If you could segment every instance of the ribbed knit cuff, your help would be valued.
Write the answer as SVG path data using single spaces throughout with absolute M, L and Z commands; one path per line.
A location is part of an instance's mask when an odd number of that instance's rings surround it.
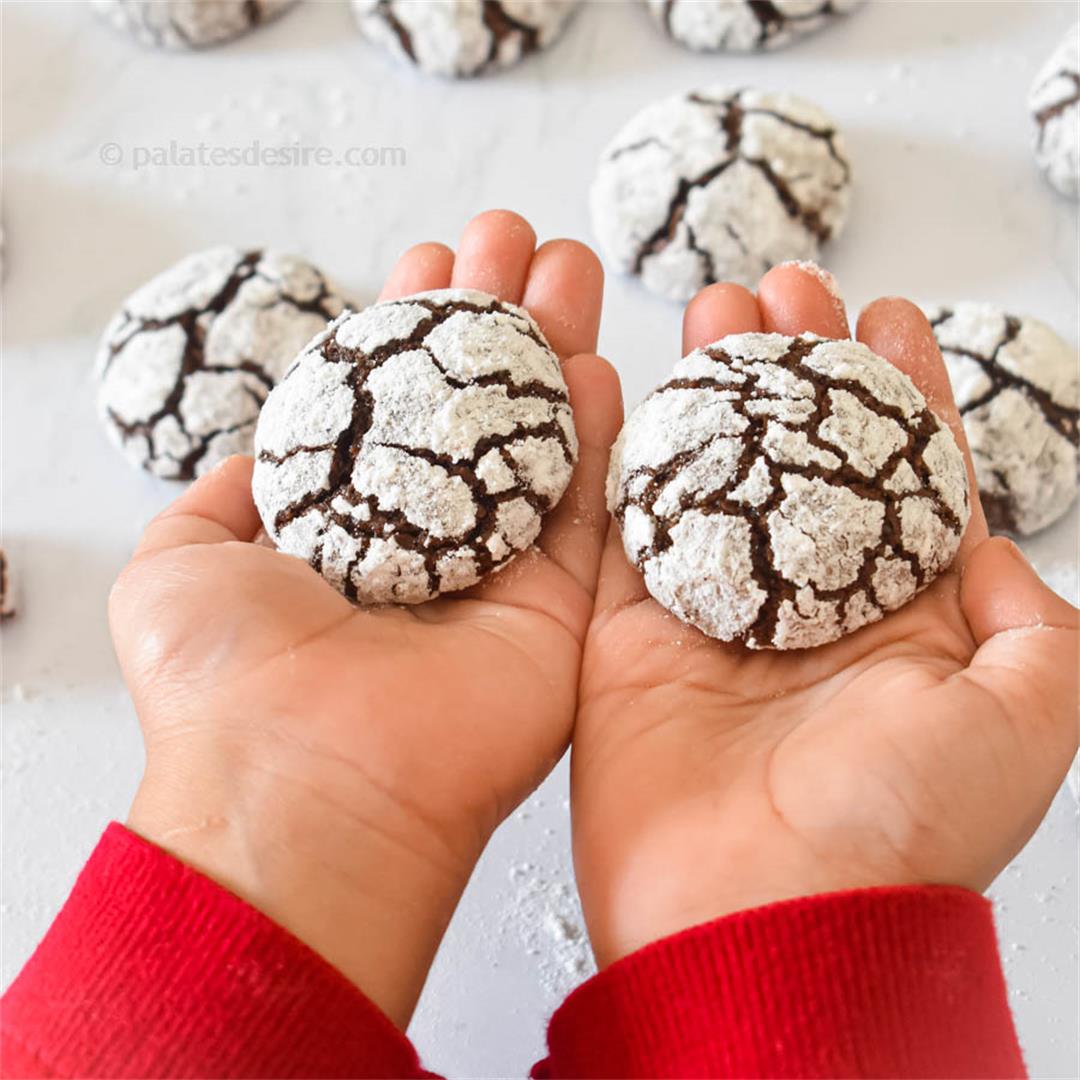
M 0 1017 L 8 1075 L 83 1077 L 425 1077 L 411 1043 L 370 1001 L 319 956 L 251 906 L 116 823 L 107 829 L 50 931 L 4 997 Z
M 534 1071 L 536 1077 L 976 1077 L 1023 1077 L 1024 1067 L 1007 1002 L 989 903 L 977 894 L 956 887 L 864 889 L 800 899 L 733 914 L 646 947 L 609 967 L 577 990 L 555 1014 L 549 1027 L 549 1058 Z

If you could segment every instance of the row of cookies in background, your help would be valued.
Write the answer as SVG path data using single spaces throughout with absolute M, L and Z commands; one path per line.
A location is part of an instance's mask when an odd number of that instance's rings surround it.
M 555 42 L 583 0 L 349 0 L 361 33 L 372 42 L 428 72 L 449 77 L 470 77 L 510 66 Z M 746 0 L 646 0 L 642 3 L 665 34 L 695 51 L 751 52 L 779 48 L 813 32 L 859 6 L 864 0 L 772 0 L 768 4 Z M 283 14 L 300 0 L 90 0 L 99 15 L 148 46 L 172 49 L 202 48 L 232 40 Z
M 651 104 L 629 122 L 605 151 L 591 193 L 594 229 L 609 262 L 662 294 L 682 301 L 713 280 L 753 282 L 772 265 L 792 259 L 815 259 L 823 243 L 842 229 L 850 195 L 851 167 L 837 126 L 820 108 L 787 95 L 709 88 Z M 136 292 L 108 327 L 98 357 L 99 407 L 108 431 L 130 461 L 160 476 L 181 479 L 200 475 L 230 453 L 249 452 L 262 403 L 302 348 L 345 304 L 318 269 L 289 255 L 218 248 L 189 257 Z M 963 304 L 930 313 L 951 371 L 976 462 L 980 488 L 994 528 L 1026 535 L 1059 518 L 1076 494 L 1077 390 L 1074 352 L 1045 325 L 982 305 Z M 1044 137 L 1067 123 L 1075 102 L 1040 106 L 1038 117 Z M 1040 101 L 1065 99 L 1059 79 L 1040 77 Z M 444 15 L 459 5 L 438 4 Z

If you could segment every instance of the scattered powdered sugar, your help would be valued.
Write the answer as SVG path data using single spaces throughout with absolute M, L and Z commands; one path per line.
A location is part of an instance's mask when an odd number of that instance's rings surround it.
M 308 346 L 268 400 L 258 422 L 253 492 L 265 529 L 282 550 L 305 559 L 348 598 L 367 603 L 415 603 L 471 585 L 504 565 L 537 539 L 543 515 L 558 503 L 568 484 L 578 452 L 567 391 L 557 358 L 527 311 L 478 291 L 442 290 L 377 304 L 359 313 L 346 313 Z
M 1028 535 L 1045 527 L 1064 515 L 1077 493 L 1077 448 L 1080 441 L 1080 374 L 1077 355 L 1050 327 L 1036 319 L 1011 315 L 987 303 L 962 302 L 950 307 L 932 307 L 926 310 L 944 357 L 971 451 L 983 506 L 992 530 Z
M 629 559 L 643 571 L 649 592 L 667 609 L 714 638 L 742 641 L 754 648 L 804 648 L 834 640 L 903 605 L 950 564 L 969 516 L 966 470 L 958 446 L 907 376 L 858 342 L 764 334 L 732 335 L 678 361 L 672 375 L 629 416 L 612 452 L 607 493 Z
M 779 48 L 820 28 L 837 16 L 854 10 L 863 0 L 772 0 L 767 5 L 745 0 L 648 0 L 648 8 L 654 19 L 672 38 L 693 49 L 703 51 L 749 52 Z
M 1051 184 L 1065 196 L 1080 197 L 1080 24 L 1075 24 L 1070 30 L 1037 74 L 1028 97 L 1028 106 L 1036 124 L 1035 155 L 1037 163 Z
M 223 42 L 241 35 L 280 14 L 295 4 L 296 0 L 155 0 L 91 0 L 91 8 L 116 28 L 131 35 L 143 45 L 171 49 L 198 48 Z
M 482 4 L 472 0 L 444 0 L 418 3 L 399 0 L 351 0 L 352 9 L 362 35 L 399 58 L 433 74 L 452 77 L 468 77 L 513 65 L 532 52 L 547 46 L 557 37 L 581 0 L 487 0 Z
M 552 1004 L 558 1004 L 577 986 L 595 973 L 596 968 L 576 888 L 569 845 L 566 841 L 567 820 L 561 829 L 547 828 L 540 837 L 530 843 L 528 860 L 511 863 L 508 871 L 509 903 L 502 909 L 499 926 L 500 939 L 512 934 L 535 965 L 541 985 Z
M 843 141 L 831 119 L 818 107 L 791 95 L 715 87 L 671 97 L 647 106 L 625 125 L 603 153 L 590 194 L 594 229 L 607 258 L 622 272 L 638 274 L 651 291 L 683 301 L 711 282 L 729 280 L 752 286 L 767 269 L 780 262 L 815 258 L 822 243 L 840 232 L 847 217 L 851 172 Z

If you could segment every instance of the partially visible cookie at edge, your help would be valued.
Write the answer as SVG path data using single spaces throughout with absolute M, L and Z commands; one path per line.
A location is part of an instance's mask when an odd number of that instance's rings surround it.
M 14 595 L 9 563 L 5 549 L 0 548 L 0 620 L 7 620 L 16 614 Z
M 467 78 L 515 65 L 525 57 L 550 45 L 561 33 L 568 20 L 580 4 L 579 0 L 364 0 L 350 0 L 359 29 L 368 40 L 426 72 L 446 77 Z
M 931 307 L 926 310 L 945 360 L 973 459 L 981 500 L 991 531 L 1028 535 L 1053 523 L 1066 512 L 1076 496 L 1080 410 L 1080 376 L 1077 353 L 1046 324 L 1032 318 L 1009 314 L 988 303 L 963 302 L 950 306 Z
M 224 246 L 190 255 L 134 292 L 105 330 L 97 355 L 98 410 L 107 432 L 131 464 L 165 478 L 188 479 L 203 474 L 231 453 L 250 453 L 255 422 L 265 397 L 304 346 L 343 310 L 342 299 L 320 271 L 302 258 L 273 251 L 246 251 Z
M 195 49 L 220 44 L 238 37 L 275 18 L 294 5 L 299 0 L 91 0 L 91 8 L 116 29 L 128 34 L 144 46 L 175 50 Z
M 781 48 L 800 38 L 815 32 L 834 20 L 860 6 L 863 0 L 772 0 L 762 3 L 752 0 L 647 0 L 649 10 L 657 24 L 673 39 L 695 50 L 743 53 Z
M 773 264 L 793 260 L 816 260 L 822 244 L 839 234 L 846 220 L 850 196 L 851 168 L 842 136 L 829 116 L 816 105 L 787 94 L 713 87 L 663 99 L 644 108 L 623 127 L 603 153 L 590 194 L 592 225 L 606 259 L 620 271 L 639 275 L 650 290 L 676 300 L 687 300 L 704 286 L 729 279 L 751 287 Z
M 269 398 L 258 421 L 253 495 L 266 531 L 282 551 L 304 559 L 347 598 L 364 604 L 417 603 L 470 586 L 505 566 L 537 539 L 545 515 L 559 502 L 571 478 L 578 447 L 567 390 L 557 357 L 526 310 L 478 291 L 450 289 L 419 294 L 377 304 L 358 313 L 346 312 L 306 349 Z
M 755 648 L 794 649 L 822 645 L 876 621 L 907 603 L 952 563 L 970 514 L 965 462 L 950 430 L 931 410 L 908 376 L 858 342 L 749 333 L 730 336 L 680 359 L 669 378 L 631 412 L 610 456 L 607 496 L 629 560 L 642 571 L 649 593 L 664 607 L 709 636 Z
M 1029 92 L 1028 106 L 1036 126 L 1035 147 L 1036 162 L 1051 184 L 1062 194 L 1074 198 L 1080 198 L 1080 23 L 1076 23 L 1070 30 L 1039 71 Z

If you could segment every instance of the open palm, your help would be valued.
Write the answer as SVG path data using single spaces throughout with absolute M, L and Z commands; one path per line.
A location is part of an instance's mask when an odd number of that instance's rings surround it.
M 754 651 L 713 641 L 670 616 L 646 594 L 640 574 L 628 565 L 614 528 L 603 557 L 596 609 L 586 646 L 573 763 L 575 856 L 582 898 L 599 961 L 604 964 L 654 939 L 731 911 L 790 897 L 845 888 L 908 883 L 950 883 L 982 890 L 1038 824 L 1077 747 L 1077 611 L 1044 588 L 1009 542 L 989 539 L 977 506 L 954 568 L 898 613 L 824 648 L 792 652 Z M 783 266 L 764 279 L 757 297 L 729 285 L 702 292 L 687 312 L 685 352 L 730 333 L 758 330 L 848 336 L 843 308 L 812 274 Z M 902 300 L 872 304 L 860 321 L 858 337 L 907 372 L 962 441 L 962 432 L 932 331 L 916 308 Z
M 415 608 L 360 609 L 347 602 L 303 562 L 253 541 L 260 525 L 250 496 L 251 459 L 235 458 L 194 486 L 150 526 L 112 596 L 111 618 L 118 654 L 147 738 L 147 775 L 132 812 L 132 825 L 244 895 L 329 957 L 399 1022 L 406 1020 L 432 952 L 476 859 L 497 823 L 541 780 L 565 749 L 573 724 L 581 649 L 589 620 L 604 528 L 602 485 L 608 447 L 619 422 L 618 382 L 611 368 L 589 352 L 596 347 L 603 273 L 589 249 L 565 240 L 535 248 L 535 235 L 523 218 L 491 211 L 467 226 L 457 255 L 436 244 L 408 251 L 390 276 L 383 299 L 449 286 L 481 289 L 529 309 L 564 362 L 582 453 L 571 487 L 534 548 L 480 587 Z M 290 850 L 279 881 L 262 837 L 271 833 L 282 848 L 320 836 L 316 850 L 302 852 L 315 874 L 328 870 L 341 880 L 341 902 L 335 907 L 332 888 L 312 894 Z M 425 939 L 408 986 L 380 992 L 381 972 L 402 964 L 396 945 L 419 934 Z M 366 933 L 351 953 L 341 947 L 341 924 L 367 920 Z M 418 893 L 445 897 L 434 913 L 413 918 Z M 259 843 L 235 834 L 241 817 L 260 821 Z

